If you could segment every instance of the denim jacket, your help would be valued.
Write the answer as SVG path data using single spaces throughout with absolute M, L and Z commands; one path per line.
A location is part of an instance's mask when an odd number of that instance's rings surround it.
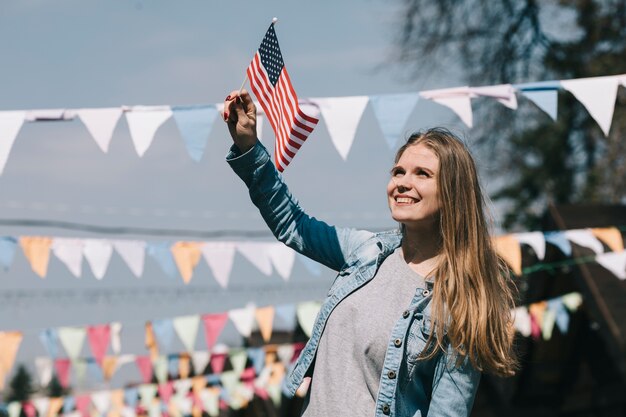
M 248 187 L 251 198 L 276 238 L 298 252 L 339 272 L 324 301 L 315 322 L 310 338 L 284 383 L 283 390 L 288 397 L 293 396 L 305 376 L 312 374 L 316 352 L 326 321 L 333 310 L 345 297 L 372 279 L 385 258 L 401 245 L 401 234 L 397 231 L 378 233 L 335 227 L 307 215 L 290 193 L 262 144 L 258 143 L 243 155 L 234 145 L 227 156 L 227 162 Z M 469 416 L 481 373 L 472 367 L 467 359 L 457 367 L 451 348 L 429 360 L 419 359 L 431 331 L 430 306 L 432 283 L 426 280 L 426 288 L 417 288 L 411 302 L 395 323 L 388 343 L 376 401 L 375 416 Z

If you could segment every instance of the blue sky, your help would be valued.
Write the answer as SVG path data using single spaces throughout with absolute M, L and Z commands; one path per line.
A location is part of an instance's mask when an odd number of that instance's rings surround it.
M 411 78 L 396 66 L 388 65 L 401 2 L 375 0 L 277 2 L 156 1 L 13 0 L 0 2 L 0 110 L 215 103 L 241 84 L 248 64 L 273 16 L 279 17 L 277 32 L 286 64 L 300 98 L 392 93 L 460 85 L 451 74 L 420 74 Z M 141 159 L 133 151 L 126 122 L 122 119 L 115 130 L 108 155 L 101 153 L 80 121 L 24 124 L 0 180 L 0 218 L 72 221 L 93 225 L 196 230 L 265 230 L 264 225 L 249 201 L 244 186 L 223 161 L 231 140 L 219 119 L 210 136 L 205 157 L 197 164 L 188 156 L 172 119 L 158 130 L 152 146 Z M 96 281 L 85 264 L 83 278 L 75 279 L 60 262 L 52 257 L 48 277 L 43 281 L 33 274 L 22 254 L 17 253 L 13 267 L 0 275 L 0 329 L 26 331 L 19 361 L 44 354 L 36 334 L 44 327 L 95 324 L 119 319 L 138 330 L 146 320 L 189 314 L 222 311 L 254 301 L 259 305 L 285 303 L 321 298 L 334 275 L 326 270 L 321 278 L 313 277 L 298 263 L 289 284 L 277 276 L 263 277 L 239 257 L 227 292 L 219 290 L 205 265 L 200 265 L 190 286 L 169 280 L 148 258 L 143 279 L 134 278 L 120 259 L 114 256 L 105 280 Z M 350 155 L 344 163 L 334 149 L 322 121 L 285 175 L 290 187 L 311 214 L 338 225 L 365 228 L 394 228 L 385 202 L 385 186 L 393 157 L 368 107 L 364 114 Z M 405 131 L 441 124 L 465 131 L 451 112 L 422 100 L 414 112 Z M 3 226 L 0 230 L 4 235 L 88 236 L 160 240 L 152 235 L 97 235 L 66 230 Z M 143 353 L 139 331 L 134 339 L 127 334 L 127 353 Z M 271 148 L 271 130 L 264 129 L 265 143 Z

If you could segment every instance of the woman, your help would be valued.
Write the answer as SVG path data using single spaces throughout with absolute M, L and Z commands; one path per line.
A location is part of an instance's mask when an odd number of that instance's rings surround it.
M 285 383 L 284 392 L 291 397 L 309 376 L 310 384 L 303 410 L 303 416 L 467 416 L 470 412 L 482 371 L 505 376 L 513 373 L 515 362 L 511 349 L 513 335 L 510 310 L 514 305 L 505 272 L 492 247 L 483 210 L 484 203 L 473 160 L 463 144 L 445 129 L 435 129 L 413 135 L 397 153 L 387 189 L 387 196 L 392 218 L 400 223 L 400 231 L 374 233 L 330 226 L 305 214 L 288 190 L 256 135 L 256 109 L 248 93 L 235 91 L 226 98 L 223 116 L 234 142 L 226 160 L 248 187 L 253 202 L 276 237 L 297 251 L 339 272 L 322 306 L 309 340 Z

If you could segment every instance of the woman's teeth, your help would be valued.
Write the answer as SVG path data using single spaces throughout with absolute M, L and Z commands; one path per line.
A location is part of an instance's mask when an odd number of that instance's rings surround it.
M 410 204 L 414 203 L 415 201 L 411 198 L 397 198 L 396 201 L 397 203 Z

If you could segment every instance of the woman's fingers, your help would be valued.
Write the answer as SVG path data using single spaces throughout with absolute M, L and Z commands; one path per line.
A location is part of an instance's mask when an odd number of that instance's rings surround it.
M 233 114 L 232 105 L 235 101 L 239 93 L 237 90 L 233 90 L 225 99 L 224 102 L 224 106 L 223 110 L 222 115 L 224 121 L 228 122 L 232 114 Z

